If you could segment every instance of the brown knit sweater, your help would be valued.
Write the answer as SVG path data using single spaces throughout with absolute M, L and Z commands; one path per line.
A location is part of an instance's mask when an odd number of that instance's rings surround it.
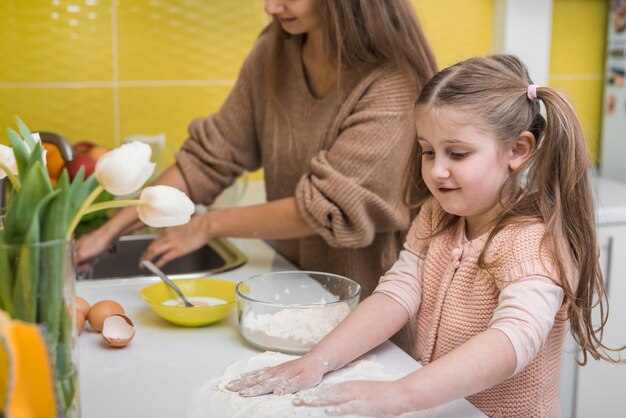
M 245 61 L 235 86 L 218 113 L 193 121 L 189 128 L 190 136 L 177 156 L 177 162 L 189 187 L 194 201 L 209 204 L 245 170 L 265 169 L 267 201 L 295 196 L 300 213 L 318 234 L 312 237 L 274 242 L 276 249 L 301 269 L 327 271 L 347 276 L 362 284 L 363 298 L 371 293 L 388 264 L 382 265 L 386 251 L 390 251 L 390 263 L 401 249 L 403 232 L 410 224 L 410 215 L 401 198 L 401 180 L 415 136 L 412 112 L 418 88 L 395 70 L 381 68 L 361 77 L 348 73 L 341 79 L 342 95 L 335 89 L 322 98 L 314 98 L 307 86 L 301 59 L 302 37 L 296 36 L 284 41 L 284 58 L 279 69 L 280 87 L 277 96 L 281 112 L 279 118 L 273 110 L 268 89 L 268 62 L 271 37 L 262 35 Z
M 485 235 L 470 242 L 466 247 L 466 252 L 461 258 L 462 244 L 465 224 L 462 218 L 456 227 L 432 238 L 428 239 L 444 212 L 433 198 L 423 206 L 407 237 L 408 244 L 419 253 L 424 254 L 422 300 L 417 316 L 417 342 L 414 357 L 424 365 L 441 357 L 487 329 L 497 304 L 500 291 L 513 282 L 524 277 L 540 275 L 551 278 L 560 284 L 549 254 L 540 245 L 544 229 L 543 224 L 521 225 L 510 225 L 497 234 L 488 249 L 486 262 L 496 261 L 495 266 L 489 268 L 489 272 L 478 267 L 477 261 L 486 241 Z M 561 359 L 567 320 L 567 304 L 564 303 L 558 312 L 553 326 L 544 345 L 530 364 L 517 374 L 491 388 L 468 397 L 469 401 L 489 416 L 538 418 L 560 416 L 559 392 Z

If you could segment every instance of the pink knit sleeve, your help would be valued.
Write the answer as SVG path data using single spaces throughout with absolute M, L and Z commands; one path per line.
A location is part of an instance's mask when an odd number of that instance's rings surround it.
M 392 298 L 406 309 L 409 318 L 413 316 L 418 310 L 421 302 L 422 290 L 422 282 L 423 260 L 418 253 L 413 250 L 405 243 L 404 248 L 400 253 L 399 257 L 390 270 L 381 278 L 379 283 L 374 292 L 384 294 Z
M 518 360 L 514 374 L 524 369 L 533 359 L 545 342 L 548 335 L 553 326 L 556 315 L 563 302 L 564 291 L 554 280 L 543 276 L 532 276 L 519 279 L 502 290 L 499 297 L 499 303 L 494 313 L 489 327 L 500 330 L 506 334 L 514 348 Z

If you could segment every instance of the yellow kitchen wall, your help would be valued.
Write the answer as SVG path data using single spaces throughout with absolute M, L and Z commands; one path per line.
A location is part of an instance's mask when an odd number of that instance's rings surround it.
M 171 161 L 174 152 L 186 138 L 186 126 L 192 118 L 210 114 L 218 109 L 234 83 L 238 69 L 257 36 L 269 19 L 263 14 L 263 0 L 1 0 L 0 8 L 0 127 L 14 126 L 14 115 L 20 115 L 33 130 L 49 130 L 59 132 L 72 141 L 89 140 L 114 147 L 132 135 L 166 135 L 165 158 Z M 568 92 L 580 114 L 592 148 L 597 155 L 599 133 L 606 2 L 598 0 L 554 0 L 554 16 L 550 83 Z M 493 0 L 412 0 L 441 67 L 470 56 L 491 53 L 493 46 Z
M 60 133 L 72 141 L 89 140 L 112 147 L 119 145 L 129 136 L 138 135 L 154 136 L 164 134 L 166 138 L 166 150 L 156 158 L 173 161 L 173 153 L 185 139 L 187 125 L 193 118 L 210 114 L 218 110 L 233 84 L 241 64 L 259 33 L 268 21 L 264 13 L 262 0 L 1 0 L 0 8 L 0 127 L 15 126 L 14 115 L 22 117 L 32 130 L 48 130 Z
M 440 69 L 472 56 L 490 54 L 493 49 L 493 36 L 494 0 L 411 0 L 430 43 L 435 53 Z
M 606 26 L 608 11 L 608 1 L 600 0 L 553 0 L 553 15 L 549 82 L 550 86 L 562 90 L 571 101 L 581 120 L 592 157 L 598 163 L 601 126 L 603 82 Z

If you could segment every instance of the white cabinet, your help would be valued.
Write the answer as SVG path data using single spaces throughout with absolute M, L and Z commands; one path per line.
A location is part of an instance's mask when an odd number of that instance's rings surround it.
M 626 365 L 616 365 L 603 361 L 596 361 L 592 359 L 583 367 L 578 366 L 575 405 L 576 418 L 596 417 L 611 418 L 624 417 L 626 409 Z M 603 342 L 610 347 L 618 347 L 626 344 L 626 224 L 617 226 L 600 226 L 598 230 L 601 244 L 601 258 L 609 302 L 609 319 L 605 327 Z
M 600 259 L 609 300 L 609 318 L 604 330 L 603 342 L 610 347 L 619 347 L 626 344 L 626 184 L 600 178 L 596 182 L 596 193 L 598 217 L 598 233 L 600 245 Z M 566 342 L 566 351 L 563 362 L 561 397 L 564 418 L 590 418 L 594 417 L 611 418 L 623 418 L 626 410 L 626 365 L 617 365 L 602 361 L 596 361 L 589 357 L 587 365 L 581 367 L 575 364 L 575 344 L 572 337 L 568 334 Z M 626 359 L 626 352 L 622 352 L 622 358 Z

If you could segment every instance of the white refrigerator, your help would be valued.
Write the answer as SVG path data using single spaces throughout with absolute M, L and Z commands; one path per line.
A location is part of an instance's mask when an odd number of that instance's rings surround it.
M 609 19 L 607 27 L 606 59 L 604 82 L 604 88 L 602 126 L 600 164 L 600 171 L 603 176 L 617 180 L 626 182 L 626 0 L 612 0 L 609 12 Z

